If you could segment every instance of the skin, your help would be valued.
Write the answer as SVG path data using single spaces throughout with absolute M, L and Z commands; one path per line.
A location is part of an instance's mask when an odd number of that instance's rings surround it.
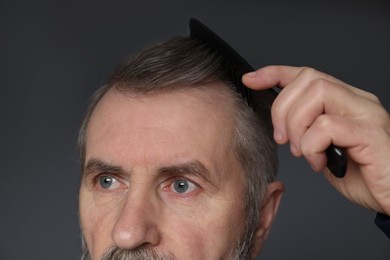
M 390 216 L 390 116 L 380 103 L 377 97 L 372 94 L 351 86 L 333 77 L 310 68 L 303 68 L 284 66 L 269 66 L 243 76 L 243 83 L 248 87 L 259 90 L 277 86 L 283 89 L 272 106 L 272 117 L 274 128 L 274 137 L 277 143 L 283 144 L 289 142 L 292 154 L 298 157 L 303 156 L 309 163 L 315 171 L 323 171 L 327 179 L 340 193 L 353 202 L 361 206 Z M 326 158 L 324 152 L 331 143 L 345 148 L 349 160 L 349 164 L 346 176 L 341 179 L 335 178 L 326 167 Z
M 82 228 L 92 259 L 98 259 L 112 245 L 131 250 L 139 248 L 150 248 L 159 253 L 172 254 L 179 259 L 228 259 L 230 254 L 242 232 L 245 218 L 243 200 L 244 189 L 242 175 L 230 149 L 230 142 L 232 135 L 231 101 L 224 96 L 224 87 L 219 83 L 212 83 L 207 90 L 192 91 L 186 90 L 171 93 L 132 97 L 113 90 L 109 91 L 98 104 L 93 113 L 87 129 L 85 170 L 80 189 L 80 218 Z M 270 184 L 263 205 L 263 211 L 256 234 L 253 256 L 257 255 L 267 235 L 278 206 L 283 188 L 280 182 Z M 182 194 L 175 189 L 175 184 L 184 182 L 190 186 Z M 102 186 L 100 180 L 110 180 L 109 186 Z

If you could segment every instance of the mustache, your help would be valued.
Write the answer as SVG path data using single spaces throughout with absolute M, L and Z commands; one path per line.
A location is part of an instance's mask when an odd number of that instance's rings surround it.
M 143 248 L 135 249 L 133 250 L 121 249 L 115 246 L 114 246 L 110 248 L 109 248 L 102 257 L 101 260 L 141 260 L 145 259 L 150 260 L 176 260 L 176 258 L 171 254 L 164 254 L 158 253 L 154 250 L 153 249 Z

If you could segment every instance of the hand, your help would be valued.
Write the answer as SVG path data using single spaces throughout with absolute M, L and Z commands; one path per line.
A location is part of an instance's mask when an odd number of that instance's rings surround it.
M 330 183 L 349 200 L 364 207 L 390 216 L 390 115 L 383 107 L 377 97 L 372 94 L 351 86 L 329 75 L 310 68 L 302 68 L 283 66 L 269 66 L 243 76 L 243 83 L 250 88 L 258 90 L 277 86 L 283 89 L 274 102 L 272 109 L 272 119 L 274 127 L 274 138 L 277 143 L 282 144 L 290 142 L 291 152 L 296 156 L 304 156 L 315 171 L 323 171 Z M 347 172 L 345 177 L 340 179 L 333 176 L 326 167 L 326 160 L 325 150 L 331 143 L 344 148 L 349 159 Z

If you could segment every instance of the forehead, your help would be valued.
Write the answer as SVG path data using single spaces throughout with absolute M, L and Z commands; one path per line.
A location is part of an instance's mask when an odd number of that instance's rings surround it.
M 215 158 L 223 156 L 227 156 L 233 132 L 233 101 L 226 87 L 221 83 L 214 83 L 197 89 L 187 89 L 177 90 L 173 92 L 148 95 L 138 95 L 124 94 L 112 89 L 100 100 L 91 116 L 86 135 L 86 159 L 96 157 L 105 159 L 112 163 L 121 165 L 131 159 L 133 165 L 141 160 L 145 163 L 156 163 L 163 164 L 176 163 L 181 160 L 200 160 L 210 157 Z M 187 158 L 189 157 L 205 157 L 203 158 Z

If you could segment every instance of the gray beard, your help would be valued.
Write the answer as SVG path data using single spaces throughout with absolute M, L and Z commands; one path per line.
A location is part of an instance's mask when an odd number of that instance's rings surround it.
M 176 260 L 175 256 L 171 254 L 168 255 L 159 253 L 152 249 L 146 248 L 140 248 L 132 250 L 121 249 L 115 246 L 113 246 L 106 251 L 100 260 L 163 260 Z M 237 243 L 237 247 L 233 250 L 230 260 L 251 260 L 251 244 L 253 234 L 245 234 Z M 89 252 L 84 239 L 82 244 L 83 254 L 81 260 L 91 260 Z
M 101 258 L 101 260 L 109 260 L 113 259 L 118 260 L 139 260 L 143 259 L 158 260 L 176 260 L 174 256 L 172 255 L 163 255 L 159 254 L 155 251 L 153 249 L 141 248 L 133 250 L 129 250 L 121 249 L 117 247 L 111 247 Z

